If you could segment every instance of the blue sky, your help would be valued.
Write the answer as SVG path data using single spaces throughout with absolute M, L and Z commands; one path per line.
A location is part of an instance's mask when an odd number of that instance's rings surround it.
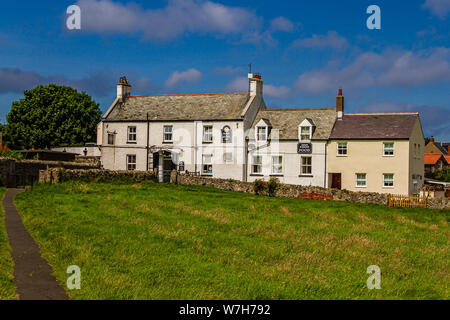
M 343 87 L 347 112 L 380 112 L 415 111 L 420 112 L 425 135 L 434 135 L 437 139 L 450 141 L 450 0 L 372 1 L 359 0 L 323 1 L 264 1 L 187 0 L 153 1 L 82 0 L 63 1 L 10 1 L 0 12 L 0 120 L 4 122 L 12 102 L 21 98 L 23 91 L 39 84 L 55 83 L 70 85 L 87 92 L 106 110 L 115 98 L 115 85 L 121 75 L 126 75 L 132 84 L 132 94 L 190 93 L 246 91 L 247 64 L 252 63 L 255 71 L 261 73 L 264 81 L 265 100 L 269 107 L 315 107 L 334 106 L 339 85 Z M 75 3 L 81 7 L 81 30 L 67 30 L 66 25 L 66 8 Z M 366 27 L 367 7 L 374 4 L 381 8 L 381 30 L 370 30 Z

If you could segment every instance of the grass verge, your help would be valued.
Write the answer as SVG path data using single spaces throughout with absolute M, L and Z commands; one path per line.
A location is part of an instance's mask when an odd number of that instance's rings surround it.
M 92 184 L 69 182 L 59 185 L 39 185 L 17 196 L 16 203 L 25 225 L 40 246 L 44 257 L 54 267 L 59 283 L 67 283 L 67 266 L 76 265 L 81 268 L 81 290 L 67 291 L 73 299 L 448 299 L 450 278 L 449 222 L 450 211 L 390 208 L 384 206 L 274 198 L 226 191 L 203 187 L 165 185 L 148 182 L 134 185 L 104 184 Z M 370 265 L 378 265 L 382 272 L 381 290 L 368 290 L 366 284 L 369 275 L 365 272 Z

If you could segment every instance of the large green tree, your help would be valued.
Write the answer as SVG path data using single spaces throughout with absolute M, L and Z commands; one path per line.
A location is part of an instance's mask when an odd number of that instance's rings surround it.
M 39 86 L 30 90 L 24 91 L 24 98 L 19 101 L 13 102 L 11 110 L 7 116 L 7 124 L 5 130 L 7 143 L 11 148 L 18 149 L 41 148 L 48 148 L 65 144 L 78 144 L 96 141 L 96 127 L 101 118 L 101 111 L 98 104 L 88 95 L 84 92 L 79 93 L 77 90 L 70 87 L 51 84 L 44 86 Z

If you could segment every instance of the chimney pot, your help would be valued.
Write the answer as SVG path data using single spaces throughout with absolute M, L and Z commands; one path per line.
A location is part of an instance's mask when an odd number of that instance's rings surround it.
M 341 121 L 344 115 L 344 98 L 342 92 L 342 88 L 340 88 L 339 91 L 339 93 L 336 99 L 336 105 L 337 119 Z
M 131 93 L 131 86 L 129 82 L 126 78 L 125 76 L 123 77 L 121 77 L 118 84 L 117 85 L 117 98 L 123 99 L 130 95 Z
M 253 78 L 250 79 L 250 84 L 249 88 L 250 90 L 249 92 L 250 96 L 258 96 L 262 97 L 263 93 L 263 83 L 261 75 L 257 73 L 255 73 L 253 77 Z
M 433 135 L 432 137 L 431 135 L 430 142 L 433 142 L 434 144 L 435 140 Z

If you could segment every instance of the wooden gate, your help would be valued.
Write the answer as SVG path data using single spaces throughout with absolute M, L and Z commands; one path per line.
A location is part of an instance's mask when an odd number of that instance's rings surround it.
M 389 194 L 388 197 L 388 206 L 391 207 L 417 208 L 427 208 L 427 198 L 425 197 L 415 196 L 411 196 L 393 195 Z

